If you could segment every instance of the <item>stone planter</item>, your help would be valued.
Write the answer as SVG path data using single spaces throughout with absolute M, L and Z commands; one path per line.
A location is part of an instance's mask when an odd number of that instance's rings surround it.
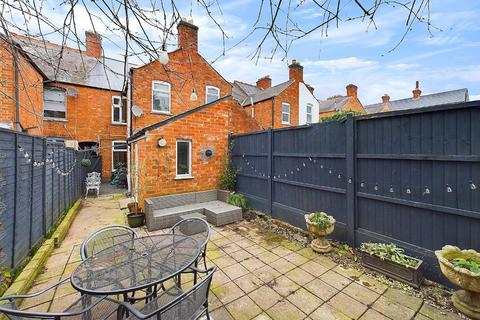
M 452 296 L 452 302 L 457 309 L 464 314 L 474 319 L 480 319 L 480 273 L 474 273 L 464 268 L 456 267 L 449 261 L 458 258 L 472 258 L 480 262 L 480 253 L 474 250 L 461 250 L 457 247 L 448 245 L 439 250 L 435 251 L 441 269 L 444 275 L 455 285 L 463 289 L 464 290 L 457 290 Z
M 332 249 L 330 242 L 324 237 L 330 234 L 334 231 L 335 221 L 333 217 L 329 216 L 330 222 L 331 222 L 327 227 L 321 228 L 316 224 L 311 222 L 310 219 L 315 213 L 305 215 L 306 225 L 307 223 L 307 228 L 309 232 L 315 239 L 311 243 L 311 248 L 316 252 L 321 253 L 325 253 L 330 252 Z
M 137 212 L 135 213 L 131 213 L 127 214 L 127 221 L 129 226 L 133 228 L 136 228 L 144 225 L 145 217 L 145 213 L 143 212 Z

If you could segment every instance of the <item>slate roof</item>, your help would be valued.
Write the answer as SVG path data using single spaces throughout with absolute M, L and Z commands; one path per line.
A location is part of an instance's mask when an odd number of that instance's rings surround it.
M 49 42 L 44 42 L 41 40 L 22 36 L 14 35 L 16 41 L 28 55 L 34 63 L 46 76 L 49 80 L 54 81 L 117 91 L 121 91 L 124 83 L 124 62 L 119 60 L 103 57 L 99 60 L 93 57 L 88 56 L 77 48 L 64 47 L 63 52 L 60 45 Z M 133 66 L 129 65 L 127 70 Z
M 347 103 L 351 98 L 352 97 L 344 96 L 334 96 L 336 97 L 329 98 L 326 100 L 318 100 L 319 104 L 319 111 L 320 113 L 332 111 L 341 110 Z
M 462 102 L 466 102 L 470 100 L 469 99 L 468 90 L 465 88 L 461 89 L 448 91 L 425 95 L 422 95 L 418 98 L 409 98 L 397 100 L 389 101 L 388 106 L 390 111 L 402 110 L 420 108 L 438 105 Z M 376 104 L 366 105 L 365 108 L 368 114 L 381 112 L 384 106 L 384 103 L 378 103 Z
M 261 89 L 253 85 L 237 81 L 233 83 L 232 95 L 235 100 L 240 103 L 241 106 L 249 106 L 252 102 L 255 103 L 269 99 L 278 95 L 290 86 L 294 82 L 292 79 L 287 81 L 279 84 L 266 89 Z

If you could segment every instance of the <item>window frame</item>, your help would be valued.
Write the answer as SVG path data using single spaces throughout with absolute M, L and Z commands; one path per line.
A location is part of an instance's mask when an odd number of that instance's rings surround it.
M 43 90 L 42 101 L 42 112 L 44 120 L 61 121 L 67 121 L 67 94 L 65 89 L 63 88 L 52 86 L 45 86 Z M 59 91 L 63 92 L 64 96 L 64 102 L 65 112 L 64 110 L 65 116 L 63 117 L 57 117 L 45 116 L 45 91 L 47 91 L 48 90 Z M 54 110 L 50 110 L 48 111 L 52 111 Z M 48 100 L 51 101 L 53 100 Z
M 313 104 L 311 103 L 307 103 L 306 106 L 306 124 L 311 124 L 313 121 Z M 308 108 L 310 107 L 310 112 L 308 112 Z M 310 116 L 310 121 L 308 121 L 308 117 Z
M 115 169 L 114 164 L 114 152 L 125 152 L 126 154 L 127 160 L 128 162 L 128 146 L 126 149 L 118 151 L 119 150 L 115 151 L 115 143 L 124 143 L 126 146 L 127 142 L 124 140 L 114 140 L 112 141 L 111 150 L 111 162 L 112 172 L 114 172 L 118 169 Z M 125 164 L 127 164 L 126 162 Z
M 127 119 L 121 119 L 123 118 L 122 107 L 124 108 L 128 107 L 126 105 L 126 98 L 121 96 L 112 96 L 112 124 L 119 125 L 127 125 Z M 113 102 L 115 98 L 121 99 L 120 100 L 120 104 L 119 108 L 118 106 L 116 107 L 120 109 L 119 110 L 120 121 L 115 121 L 114 116 L 114 111 L 115 105 Z M 125 114 L 126 116 L 126 111 Z M 123 120 L 124 122 L 121 121 Z
M 218 87 L 207 85 L 205 91 L 205 104 L 210 103 L 219 99 L 220 99 L 220 89 Z M 217 92 L 217 98 L 215 100 L 208 102 L 208 89 L 215 89 Z
M 188 179 L 193 178 L 192 173 L 192 141 L 187 139 L 177 139 L 176 142 L 176 147 L 175 168 L 175 179 Z M 179 142 L 188 143 L 189 148 L 188 159 L 188 174 L 178 174 L 178 144 Z
M 152 113 L 161 114 L 165 114 L 170 115 L 171 113 L 171 84 L 167 82 L 159 80 L 154 80 L 152 81 L 151 90 L 151 111 Z M 155 110 L 154 107 L 154 91 L 158 91 L 160 90 L 155 90 L 154 87 L 155 83 L 156 84 L 166 85 L 168 88 L 168 94 L 169 98 L 168 109 L 167 111 L 159 110 Z
M 282 102 L 281 107 L 281 123 L 284 124 L 290 124 L 291 122 L 291 108 L 290 104 L 286 102 Z M 284 112 L 283 107 L 284 105 L 288 106 L 288 112 Z M 286 121 L 284 121 L 284 114 L 287 114 L 288 116 L 288 122 Z

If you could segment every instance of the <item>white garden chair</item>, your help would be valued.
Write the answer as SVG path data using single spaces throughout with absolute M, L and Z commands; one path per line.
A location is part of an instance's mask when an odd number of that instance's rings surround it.
M 88 173 L 86 179 L 85 184 L 86 182 L 86 191 L 85 198 L 87 197 L 89 190 L 95 190 L 96 192 L 97 198 L 99 195 L 101 183 L 101 180 L 100 173 L 94 172 L 90 172 L 92 173 Z

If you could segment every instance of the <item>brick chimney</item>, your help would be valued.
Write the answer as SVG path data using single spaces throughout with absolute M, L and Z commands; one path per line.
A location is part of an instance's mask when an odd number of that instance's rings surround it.
M 357 86 L 353 84 L 350 84 L 346 86 L 346 88 L 347 96 L 350 97 L 357 98 L 357 91 L 358 87 Z
M 305 84 L 307 88 L 310 92 L 312 95 L 314 91 L 314 87 L 310 86 L 312 85 L 306 84 Z
M 303 82 L 303 66 L 301 66 L 301 64 L 294 59 L 293 59 L 290 65 L 289 66 L 289 80 L 295 80 L 298 82 Z
M 183 17 L 177 26 L 178 36 L 178 47 L 187 50 L 198 51 L 198 27 L 193 24 L 193 20 L 187 20 Z
M 390 111 L 389 105 L 390 97 L 388 94 L 384 94 L 382 97 L 382 102 L 383 106 L 382 107 L 381 112 L 386 112 Z
M 85 34 L 86 50 L 86 54 L 91 57 L 94 57 L 98 59 L 101 58 L 102 54 L 102 40 L 100 35 L 94 32 L 90 31 L 86 31 Z
M 263 77 L 258 79 L 256 83 L 256 86 L 261 89 L 267 89 L 271 87 L 272 81 L 269 75 Z
M 419 98 L 421 94 L 422 91 L 419 88 L 419 82 L 417 79 L 416 84 L 416 86 L 414 90 L 412 91 L 413 95 L 414 100 L 415 98 Z

